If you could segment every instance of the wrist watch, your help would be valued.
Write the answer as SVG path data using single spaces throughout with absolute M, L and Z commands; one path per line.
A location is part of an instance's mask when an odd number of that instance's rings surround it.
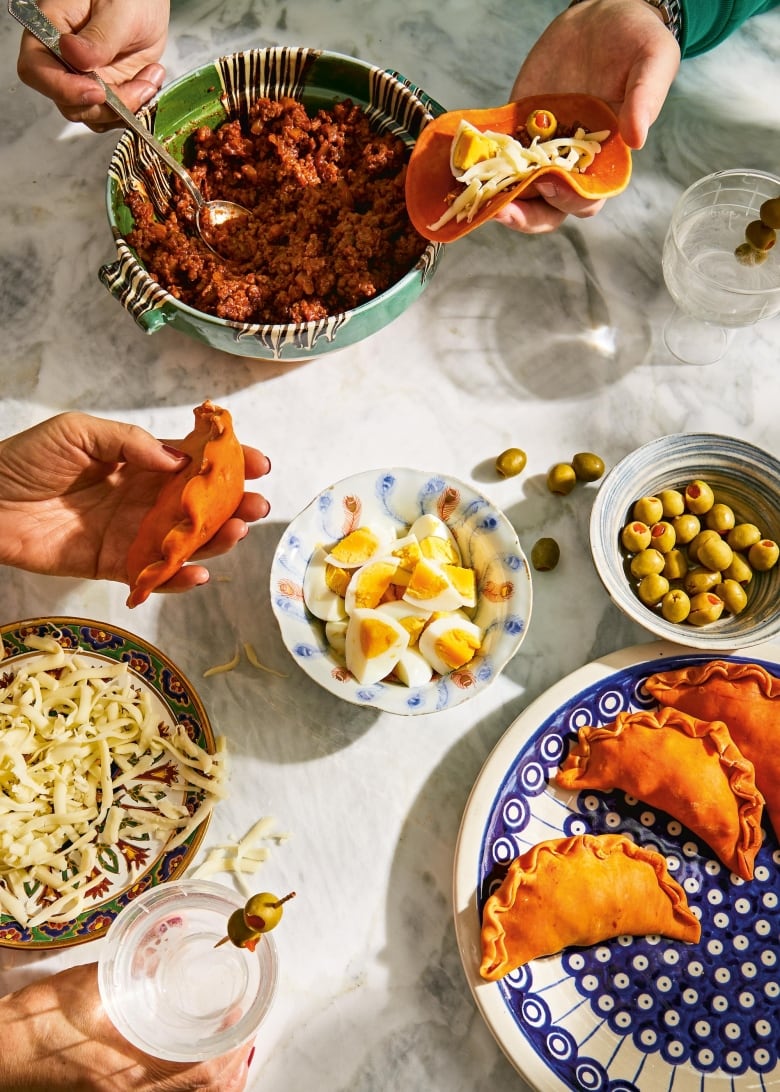
M 643 0 L 659 11 L 668 30 L 672 33 L 679 45 L 682 35 L 682 15 L 681 0 Z M 572 0 L 567 7 L 572 7 L 584 1 L 582 0 Z

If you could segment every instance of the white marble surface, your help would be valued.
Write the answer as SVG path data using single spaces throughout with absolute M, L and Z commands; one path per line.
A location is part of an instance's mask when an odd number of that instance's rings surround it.
M 4 621 L 62 613 L 115 622 L 156 643 L 195 679 L 246 639 L 285 679 L 259 673 L 249 666 L 201 681 L 200 693 L 234 756 L 231 798 L 216 813 L 206 844 L 240 835 L 262 814 L 294 834 L 265 864 L 261 886 L 299 892 L 277 934 L 282 970 L 278 1001 L 259 1038 L 249 1086 L 271 1092 L 391 1092 L 501 1092 L 525 1087 L 496 1045 L 471 1000 L 456 948 L 450 896 L 456 835 L 469 790 L 494 743 L 528 703 L 560 677 L 601 654 L 648 639 L 611 606 L 588 560 L 587 525 L 594 486 L 555 498 L 543 486 L 548 466 L 581 450 L 598 450 L 610 465 L 638 444 L 669 431 L 712 430 L 743 437 L 780 454 L 778 346 L 780 318 L 739 334 L 724 361 L 708 368 L 684 367 L 668 357 L 659 334 L 670 305 L 659 267 L 664 230 L 675 198 L 695 177 L 729 165 L 778 170 L 779 12 L 754 20 L 712 54 L 686 63 L 645 149 L 635 156 L 632 187 L 591 222 L 570 223 L 554 236 L 528 239 L 490 225 L 450 248 L 430 288 L 408 313 L 365 344 L 303 366 L 257 364 L 206 349 L 172 330 L 145 337 L 97 281 L 97 269 L 114 254 L 103 205 L 105 170 L 116 139 L 66 125 L 49 103 L 16 82 L 17 25 L 0 15 L 4 103 L 0 171 L 0 310 L 3 388 L 0 428 L 5 435 L 69 407 L 140 423 L 162 437 L 179 437 L 190 428 L 192 407 L 208 396 L 230 408 L 242 439 L 265 449 L 274 463 L 266 488 L 273 510 L 231 556 L 214 563 L 212 584 L 186 596 L 160 598 L 130 613 L 123 589 L 5 571 L 0 578 L 0 615 Z M 528 551 L 541 532 L 558 537 L 564 556 L 556 572 L 536 576 L 533 619 L 521 652 L 487 693 L 439 717 L 399 719 L 341 704 L 297 671 L 281 645 L 266 591 L 271 555 L 285 524 L 324 485 L 359 469 L 400 464 L 448 471 L 478 485 L 506 510 Z M 498 0 L 487 7 L 458 0 L 387 3 L 350 0 L 290 5 L 272 0 L 175 2 L 166 60 L 170 78 L 235 48 L 281 43 L 322 46 L 396 68 L 448 107 L 503 103 L 523 55 L 561 2 Z M 0 954 L 0 986 L 4 991 L 67 962 L 95 958 L 93 945 L 56 955 Z M 521 478 L 498 481 L 490 468 L 498 451 L 515 443 L 528 451 L 528 468 Z

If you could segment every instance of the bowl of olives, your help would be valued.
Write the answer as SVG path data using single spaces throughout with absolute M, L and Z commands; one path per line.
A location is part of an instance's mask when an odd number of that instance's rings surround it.
M 612 468 L 602 483 L 592 509 L 590 525 L 591 552 L 596 570 L 612 600 L 624 613 L 658 637 L 687 646 L 730 652 L 775 639 L 780 631 L 780 459 L 741 439 L 706 433 L 684 433 L 660 437 L 631 452 Z

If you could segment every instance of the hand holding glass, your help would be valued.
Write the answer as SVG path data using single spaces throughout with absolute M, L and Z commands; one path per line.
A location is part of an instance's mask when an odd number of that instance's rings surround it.
M 766 200 L 780 197 L 780 179 L 766 172 L 747 170 L 728 170 L 714 173 L 701 179 L 686 190 L 675 207 L 664 245 L 662 262 L 665 281 L 676 306 L 664 329 L 666 347 L 684 363 L 713 364 L 725 354 L 735 328 L 747 326 L 780 312 L 780 247 L 747 264 L 739 260 L 734 251 L 745 242 L 745 230 L 749 223 L 759 219 L 759 209 Z
M 225 936 L 228 918 L 245 903 L 232 889 L 213 882 L 181 880 L 151 888 L 129 902 L 110 927 L 99 963 L 98 978 L 102 1003 L 113 1023 L 128 1041 L 150 1055 L 170 1061 L 201 1061 L 227 1053 L 253 1036 L 271 1006 L 277 982 L 277 956 L 273 939 L 265 933 L 255 950 L 218 942 Z

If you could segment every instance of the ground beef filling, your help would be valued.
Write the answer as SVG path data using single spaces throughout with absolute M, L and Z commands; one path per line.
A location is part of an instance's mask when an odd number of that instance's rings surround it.
M 205 197 L 231 200 L 251 210 L 251 216 L 239 233 L 219 242 L 220 253 L 231 255 L 227 263 L 208 249 L 198 237 L 194 224 L 194 202 L 177 180 L 172 209 L 164 221 L 157 221 L 152 207 L 142 194 L 134 193 L 125 198 L 136 223 L 127 240 L 151 276 L 175 297 L 203 312 L 239 322 L 275 324 L 318 320 L 357 306 L 386 290 L 415 265 L 427 243 L 411 226 L 405 207 L 404 186 L 408 150 L 400 139 L 373 131 L 363 110 L 348 100 L 310 118 L 301 103 L 288 98 L 276 101 L 261 98 L 252 107 L 247 127 L 229 120 L 213 132 L 205 126 L 194 133 L 196 156 L 190 172 Z

